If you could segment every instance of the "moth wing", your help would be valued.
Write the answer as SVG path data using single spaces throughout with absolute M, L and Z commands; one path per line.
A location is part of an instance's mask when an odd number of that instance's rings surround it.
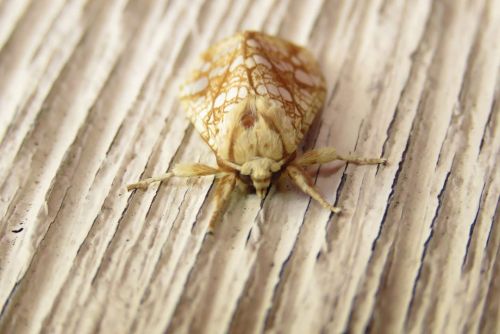
M 273 77 L 274 85 L 266 82 L 266 91 L 260 89 L 261 93 L 277 97 L 283 106 L 287 116 L 292 122 L 296 130 L 295 135 L 296 145 L 300 143 L 323 105 L 326 94 L 326 84 L 318 63 L 309 51 L 304 48 L 276 37 L 256 32 L 250 39 L 250 44 L 255 45 L 256 49 L 272 65 L 260 67 L 261 71 L 268 72 L 261 74 L 261 78 Z M 253 82 L 266 81 L 265 79 L 259 80 Z M 279 94 L 275 94 L 277 85 L 277 90 Z
M 238 33 L 238 35 L 225 39 L 209 48 L 201 55 L 199 64 L 196 66 L 191 75 L 181 86 L 180 98 L 188 117 L 202 137 L 206 141 L 213 151 L 217 153 L 218 149 L 217 144 L 215 139 L 219 131 L 218 127 L 223 117 L 224 112 L 227 112 L 244 98 L 248 93 L 248 89 L 238 91 L 239 86 L 245 86 L 246 79 L 244 77 L 236 78 L 230 72 L 230 65 L 241 52 L 242 38 Z M 237 87 L 236 90 L 228 88 L 228 81 Z M 232 101 L 226 101 L 226 95 L 234 95 Z M 235 83 L 236 79 L 242 84 Z
M 293 131 L 287 131 L 287 136 L 292 136 L 296 147 L 302 140 L 324 102 L 325 94 L 325 82 L 317 63 L 309 52 L 301 47 L 281 39 L 258 32 L 246 31 L 217 43 L 202 54 L 200 63 L 193 72 L 190 78 L 181 86 L 181 98 L 189 118 L 203 138 L 216 154 L 219 149 L 217 142 L 227 138 L 217 138 L 217 136 L 225 136 L 228 132 L 223 121 L 224 117 L 235 109 L 244 100 L 250 95 L 266 97 L 283 110 L 286 120 L 281 117 L 283 121 L 292 125 Z

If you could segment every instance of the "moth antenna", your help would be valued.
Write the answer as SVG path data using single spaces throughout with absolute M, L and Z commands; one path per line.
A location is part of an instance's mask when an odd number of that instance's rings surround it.
M 172 171 L 162 175 L 149 178 L 141 180 L 138 182 L 127 185 L 127 190 L 130 191 L 135 189 L 139 189 L 146 190 L 150 184 L 167 180 L 174 176 L 181 177 L 187 177 L 204 176 L 213 175 L 217 174 L 221 172 L 218 168 L 213 167 L 202 164 L 194 163 L 196 164 L 179 164 L 175 165 Z
M 222 214 L 226 209 L 228 204 L 228 200 L 230 195 L 234 189 L 236 184 L 236 175 L 232 173 L 224 175 L 216 180 L 215 193 L 215 208 L 210 220 L 208 229 L 208 233 L 213 234 Z
M 297 186 L 304 192 L 320 203 L 324 207 L 330 210 L 335 213 L 339 213 L 341 210 L 341 208 L 335 207 L 329 204 L 324 197 L 320 194 L 312 183 L 312 181 L 308 175 L 306 174 L 304 170 L 297 166 L 289 165 L 286 169 L 287 173 Z

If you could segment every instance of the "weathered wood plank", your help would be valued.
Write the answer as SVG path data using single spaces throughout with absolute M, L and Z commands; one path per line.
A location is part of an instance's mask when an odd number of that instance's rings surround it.
M 500 0 L 405 0 L 311 1 L 121 0 L 1 0 L 0 7 L 0 333 L 164 333 L 257 333 L 262 332 L 301 333 L 500 332 L 500 170 Z M 319 59 L 330 87 L 324 111 L 305 142 L 305 148 L 333 145 L 341 152 L 388 157 L 390 164 L 384 167 L 345 166 L 337 163 L 310 170 L 326 199 L 345 209 L 342 215 L 332 215 L 291 186 L 281 191 L 273 187 L 262 203 L 255 195 L 235 193 L 214 237 L 206 234 L 213 203 L 212 179 L 173 180 L 144 192 L 126 192 L 125 185 L 143 176 L 160 174 L 177 162 L 201 161 L 214 164 L 214 157 L 184 116 L 177 99 L 178 84 L 201 51 L 215 41 L 243 29 L 262 30 L 308 46 Z

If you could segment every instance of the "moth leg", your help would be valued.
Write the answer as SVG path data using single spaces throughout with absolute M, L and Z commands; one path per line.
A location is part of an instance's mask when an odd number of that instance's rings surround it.
M 248 184 L 237 178 L 236 179 L 236 185 L 241 192 L 244 193 L 249 193 L 251 189 L 251 186 Z
M 218 168 L 213 167 L 202 164 L 194 163 L 196 164 L 179 164 L 175 165 L 172 171 L 159 176 L 144 179 L 139 181 L 139 182 L 127 185 L 127 190 L 130 191 L 134 189 L 139 189 L 146 190 L 150 184 L 157 182 L 161 182 L 169 179 L 174 176 L 181 177 L 185 177 L 204 176 L 213 175 L 217 174 L 221 172 Z
M 299 166 L 289 165 L 286 169 L 287 173 L 293 181 L 302 191 L 306 193 L 321 204 L 324 207 L 330 210 L 335 213 L 339 213 L 341 210 L 341 208 L 335 207 L 329 204 L 324 197 L 320 194 L 312 183 L 311 179 Z
M 236 184 L 236 176 L 234 173 L 230 173 L 223 176 L 217 179 L 215 189 L 215 208 L 213 213 L 210 219 L 208 230 L 209 234 L 213 234 L 217 224 L 222 214 L 226 209 L 228 204 L 228 200 L 231 193 L 234 189 Z
M 278 191 L 284 191 L 286 188 L 287 174 L 285 173 L 281 173 L 276 183 L 276 187 Z
M 378 164 L 387 164 L 387 159 L 383 158 L 365 158 L 353 156 L 337 154 L 335 149 L 331 147 L 326 147 L 309 151 L 305 153 L 301 156 L 295 159 L 294 164 L 301 166 L 306 166 L 316 164 L 321 164 L 329 162 L 336 160 L 340 160 L 352 163 L 359 165 Z

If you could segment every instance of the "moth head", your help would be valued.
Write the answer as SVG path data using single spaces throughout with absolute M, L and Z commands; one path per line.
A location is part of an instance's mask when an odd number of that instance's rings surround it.
M 281 163 L 268 158 L 256 158 L 256 159 L 246 162 L 240 167 L 240 173 L 243 175 L 249 175 L 251 178 L 257 194 L 259 197 L 263 198 L 270 183 L 272 174 L 280 170 L 281 168 Z

